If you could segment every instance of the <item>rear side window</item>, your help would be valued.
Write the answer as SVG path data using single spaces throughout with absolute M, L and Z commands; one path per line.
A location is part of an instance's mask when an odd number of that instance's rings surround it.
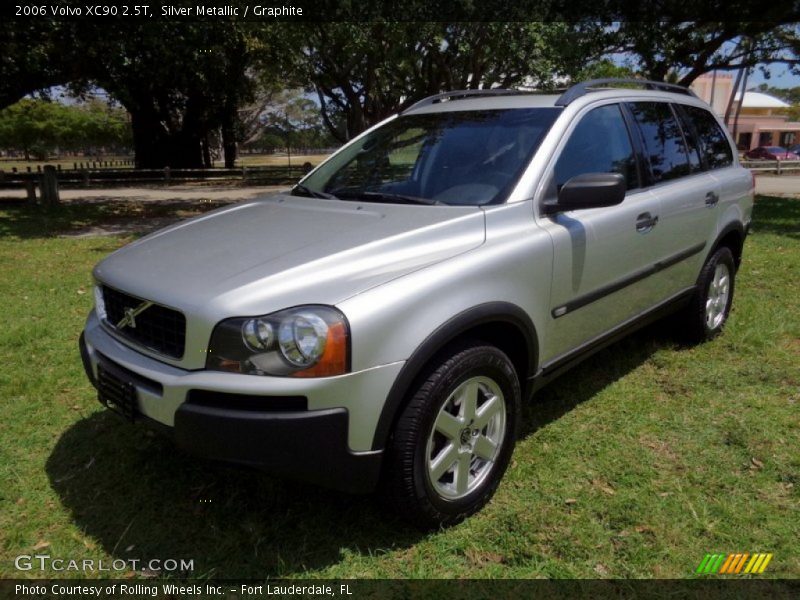
M 633 189 L 639 187 L 635 157 L 626 125 L 618 105 L 607 105 L 592 110 L 583 117 L 572 133 L 555 166 L 555 182 L 558 190 L 571 178 L 577 175 L 589 173 L 621 173 L 626 179 L 627 189 Z
M 701 151 L 710 169 L 722 168 L 729 166 L 733 163 L 733 156 L 728 139 L 715 118 L 708 110 L 698 107 L 682 105 L 681 107 L 693 125 L 701 145 Z
M 652 183 L 657 183 L 688 175 L 690 171 L 690 164 L 686 147 L 680 127 L 668 103 L 648 102 L 637 102 L 629 105 L 640 132 L 646 155 L 650 165 L 652 177 Z
M 694 173 L 704 169 L 701 157 L 703 152 L 698 136 L 695 129 L 680 105 L 672 105 L 673 110 L 681 125 L 687 147 L 690 164 L 690 170 Z

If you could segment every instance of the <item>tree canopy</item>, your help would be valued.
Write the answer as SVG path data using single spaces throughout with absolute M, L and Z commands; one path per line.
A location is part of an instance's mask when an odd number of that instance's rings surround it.
M 625 54 L 630 57 L 638 72 L 650 80 L 669 80 L 687 86 L 702 74 L 715 70 L 730 70 L 781 63 L 797 69 L 799 64 L 797 23 L 789 21 L 799 17 L 791 11 L 777 11 L 766 8 L 758 20 L 735 22 L 690 22 L 680 18 L 645 21 L 623 21 L 617 28 L 595 33 L 602 40 L 605 53 Z M 774 13 L 774 18 L 770 18 L 769 12 Z
M 233 165 L 237 144 L 253 138 L 250 126 L 270 127 L 256 110 L 277 89 L 300 88 L 316 97 L 323 125 L 341 142 L 425 96 L 452 89 L 524 86 L 546 88 L 595 74 L 632 74 L 687 84 L 709 70 L 733 70 L 781 62 L 800 73 L 800 47 L 795 2 L 744 8 L 739 22 L 687 21 L 678 14 L 656 20 L 634 5 L 621 21 L 529 22 L 326 22 L 258 23 L 224 19 L 203 21 L 43 20 L 11 20 L 0 31 L 0 109 L 27 95 L 57 85 L 68 85 L 76 92 L 102 87 L 129 112 L 138 167 L 197 167 L 210 165 L 211 146 L 221 140 L 227 166 Z M 627 56 L 627 66 L 619 67 L 610 57 Z
M 304 83 L 318 95 L 324 122 L 334 136 L 343 141 L 359 133 L 369 126 L 429 95 L 449 90 L 520 86 L 552 86 L 556 75 L 565 75 L 579 67 L 594 40 L 581 40 L 578 31 L 565 23 L 394 23 L 374 22 L 370 23 L 310 23 L 286 31 L 282 39 L 284 52 L 292 58 L 290 63 L 295 79 Z
M 98 149 L 117 150 L 130 147 L 131 140 L 128 117 L 125 111 L 96 100 L 78 105 L 69 105 L 44 100 L 24 99 L 0 111 L 0 149 L 22 152 L 27 160 L 32 156 L 45 158 L 56 149 L 90 153 Z

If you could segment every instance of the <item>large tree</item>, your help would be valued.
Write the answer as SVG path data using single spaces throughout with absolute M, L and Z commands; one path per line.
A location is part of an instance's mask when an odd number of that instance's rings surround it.
M 367 127 L 429 95 L 448 90 L 516 86 L 521 85 L 540 86 L 553 85 L 554 76 L 576 70 L 587 54 L 593 54 L 593 40 L 580 35 L 576 29 L 564 23 L 513 23 L 369 22 L 365 23 L 309 23 L 284 32 L 283 42 L 296 49 L 294 66 L 297 79 L 306 82 L 318 95 L 324 121 L 334 136 L 343 141 L 361 132 Z
M 69 105 L 47 100 L 25 98 L 0 111 L 0 149 L 22 152 L 27 160 L 33 155 L 39 158 L 45 158 L 55 150 L 81 150 L 88 154 L 100 148 L 117 150 L 130 147 L 130 129 L 127 115 L 124 110 L 97 100 Z
M 212 20 L 199 22 L 96 20 L 54 22 L 20 20 L 4 25 L 0 50 L 0 108 L 17 100 L 24 95 L 49 86 L 68 84 L 77 92 L 102 87 L 130 113 L 137 167 L 144 168 L 210 166 L 209 138 L 212 132 L 221 131 L 226 165 L 231 166 L 235 158 L 237 109 L 250 93 L 253 81 L 248 72 L 251 53 L 266 37 L 253 24 L 222 20 Z
M 247 26 L 225 21 L 180 23 L 157 21 L 130 25 L 117 22 L 110 24 L 83 23 L 82 35 L 92 36 L 93 42 L 87 45 L 85 59 L 89 64 L 84 82 L 104 88 L 130 112 L 137 166 L 141 168 L 169 166 L 178 167 L 194 167 L 209 166 L 209 134 L 221 127 L 227 165 L 231 165 L 235 157 L 235 127 L 236 111 L 241 101 L 249 95 L 250 83 L 246 71 L 251 44 Z
M 11 21 L 0 30 L 0 109 L 24 95 L 49 86 L 68 83 L 79 88 L 103 87 L 131 113 L 136 162 L 139 167 L 196 167 L 210 164 L 209 140 L 220 132 L 228 167 L 234 162 L 237 138 L 241 137 L 240 108 L 251 103 L 254 84 L 270 86 L 279 80 L 284 88 L 301 86 L 316 94 L 325 125 L 341 142 L 425 96 L 452 89 L 525 86 L 549 87 L 566 77 L 578 77 L 587 64 L 614 53 L 629 55 L 633 70 L 648 77 L 687 84 L 702 73 L 715 69 L 734 70 L 781 61 L 797 69 L 799 48 L 795 2 L 731 7 L 740 22 L 687 21 L 677 12 L 657 20 L 631 11 L 620 23 L 578 22 L 497 23 L 413 22 L 244 23 L 230 20 L 184 21 L 147 20 Z
M 657 80 L 671 80 L 682 85 L 688 85 L 701 75 L 716 70 L 729 71 L 781 63 L 797 70 L 800 63 L 798 51 L 798 15 L 791 2 L 759 7 L 759 13 L 752 20 L 713 22 L 686 21 L 682 16 L 671 17 L 665 16 L 656 20 L 628 20 L 616 25 L 609 24 L 602 28 L 592 25 L 594 35 L 603 42 L 606 52 L 627 55 L 638 71 L 647 78 Z M 748 17 L 746 13 L 737 16 L 741 18 Z M 732 6 L 733 13 L 738 9 Z
M 30 20 L 20 19 L 5 21 L 0 29 L 0 109 L 10 106 L 29 94 L 66 83 L 73 79 L 81 63 L 74 63 L 70 52 L 71 45 L 61 43 L 71 37 L 72 26 L 63 22 L 45 19 Z

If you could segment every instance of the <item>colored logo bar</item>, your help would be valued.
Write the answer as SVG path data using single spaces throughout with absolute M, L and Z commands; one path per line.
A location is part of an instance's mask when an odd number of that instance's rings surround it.
M 696 574 L 762 574 L 773 557 L 773 553 L 757 553 L 753 554 L 745 553 L 731 553 L 729 554 L 706 554 L 696 570 Z

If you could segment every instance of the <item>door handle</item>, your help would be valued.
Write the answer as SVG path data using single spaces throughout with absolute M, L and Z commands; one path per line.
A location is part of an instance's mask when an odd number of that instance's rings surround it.
M 637 218 L 636 223 L 636 231 L 640 233 L 647 233 L 653 229 L 658 222 L 658 216 L 653 216 L 648 212 L 640 214 Z
M 705 204 L 710 207 L 715 206 L 719 201 L 719 196 L 716 192 L 711 191 L 706 194 L 705 199 Z

